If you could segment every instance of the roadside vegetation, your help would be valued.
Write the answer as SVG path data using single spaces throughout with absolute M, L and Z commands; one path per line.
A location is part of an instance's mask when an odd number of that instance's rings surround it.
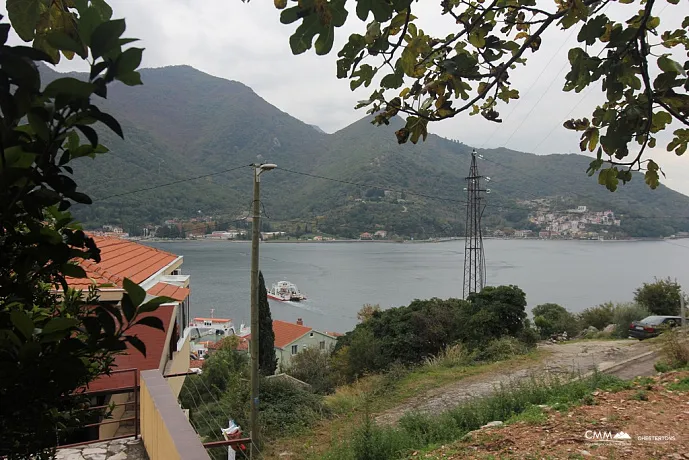
M 583 379 L 572 379 L 573 375 L 558 378 L 536 379 L 500 387 L 490 396 L 477 399 L 439 415 L 406 414 L 395 423 L 384 417 L 377 422 L 375 415 L 385 413 L 434 389 L 481 374 L 525 367 L 549 353 L 549 349 L 535 348 L 538 341 L 567 333 L 568 338 L 626 338 L 629 323 L 659 312 L 672 312 L 673 292 L 680 292 L 679 284 L 668 279 L 645 284 L 636 291 L 634 302 L 615 304 L 608 302 L 575 314 L 556 304 L 542 304 L 532 309 L 533 321 L 527 317 L 525 292 L 515 286 L 488 287 L 466 299 L 442 299 L 416 300 L 407 306 L 382 310 L 376 305 L 364 305 L 359 313 L 357 327 L 340 338 L 332 350 L 305 349 L 294 357 L 284 372 L 308 385 L 301 385 L 278 377 L 264 378 L 261 383 L 261 419 L 264 453 L 269 459 L 285 452 L 304 453 L 303 457 L 334 459 L 387 459 L 402 458 L 415 450 L 432 448 L 438 444 L 453 441 L 491 421 L 539 423 L 545 416 L 539 405 L 565 410 L 574 405 L 586 403 L 595 389 L 627 388 L 627 384 L 606 375 L 596 375 Z M 188 378 L 180 397 L 183 407 L 190 408 L 190 420 L 206 441 L 221 439 L 220 428 L 226 427 L 230 417 L 244 428 L 248 428 L 249 371 L 246 353 L 236 351 L 236 344 L 229 340 L 204 363 L 203 374 Z M 689 348 L 676 330 L 662 336 L 663 354 L 658 370 L 681 368 L 689 363 Z M 210 452 L 219 458 L 226 454 L 221 448 Z

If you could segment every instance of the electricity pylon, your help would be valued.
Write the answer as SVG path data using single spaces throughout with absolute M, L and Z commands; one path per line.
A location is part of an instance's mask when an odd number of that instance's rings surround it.
M 469 176 L 465 178 L 467 182 L 467 205 L 465 235 L 465 251 L 463 296 L 465 300 L 471 292 L 479 292 L 485 285 L 485 261 L 482 237 L 481 217 L 485 208 L 481 195 L 483 191 L 489 193 L 489 189 L 481 189 L 481 182 L 483 176 L 479 175 L 476 161 L 477 157 L 475 149 L 472 156 Z

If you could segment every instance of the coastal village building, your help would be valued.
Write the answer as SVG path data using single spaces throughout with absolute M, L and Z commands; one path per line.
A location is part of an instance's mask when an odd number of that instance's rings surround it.
M 336 344 L 338 333 L 316 331 L 312 328 L 304 325 L 303 320 L 300 318 L 294 323 L 273 319 L 273 329 L 275 337 L 274 344 L 277 361 L 277 372 L 284 370 L 290 366 L 292 357 L 305 349 L 314 347 L 324 352 L 329 352 Z M 199 340 L 192 342 L 192 355 L 191 368 L 203 368 L 203 359 L 214 351 L 217 347 L 217 341 L 210 339 L 206 336 L 202 336 Z M 238 347 L 239 351 L 249 352 L 251 335 L 242 331 L 236 333 L 240 340 Z M 226 319 L 213 318 L 214 324 L 222 324 L 218 321 L 231 321 Z M 220 338 L 226 335 L 219 335 Z
M 86 389 L 94 405 L 102 406 L 112 404 L 117 405 L 107 423 L 89 429 L 83 436 L 92 439 L 102 439 L 134 433 L 135 399 L 134 391 L 139 382 L 139 375 L 142 371 L 157 370 L 163 375 L 186 373 L 189 368 L 189 339 L 183 336 L 190 308 L 190 276 L 182 274 L 183 257 L 164 251 L 119 238 L 94 236 L 94 240 L 101 251 L 101 262 L 84 261 L 80 264 L 89 278 L 68 278 L 68 286 L 86 291 L 92 283 L 96 285 L 101 301 L 120 302 L 124 294 L 123 281 L 126 277 L 147 291 L 147 300 L 154 297 L 165 296 L 172 298 L 172 302 L 160 306 L 156 311 L 144 315 L 159 317 L 164 326 L 164 331 L 144 326 L 135 326 L 127 333 L 136 336 L 146 345 L 146 357 L 127 343 L 127 350 L 116 357 L 111 376 L 102 376 L 88 385 Z M 166 380 L 176 398 L 179 394 L 185 377 L 173 377 Z

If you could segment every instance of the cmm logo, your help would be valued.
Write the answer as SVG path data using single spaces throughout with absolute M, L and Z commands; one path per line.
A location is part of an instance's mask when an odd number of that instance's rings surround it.
M 623 431 L 621 431 L 613 435 L 611 431 L 603 431 L 587 430 L 584 435 L 587 440 L 604 441 L 620 441 L 631 440 L 631 436 Z

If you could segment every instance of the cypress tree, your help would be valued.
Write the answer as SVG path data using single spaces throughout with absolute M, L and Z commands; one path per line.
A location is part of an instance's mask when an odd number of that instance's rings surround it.
M 261 271 L 259 271 L 259 341 L 259 348 L 258 352 L 259 366 L 260 371 L 265 375 L 273 375 L 277 367 L 277 360 L 274 348 L 274 333 L 272 325 L 272 320 L 264 278 Z

